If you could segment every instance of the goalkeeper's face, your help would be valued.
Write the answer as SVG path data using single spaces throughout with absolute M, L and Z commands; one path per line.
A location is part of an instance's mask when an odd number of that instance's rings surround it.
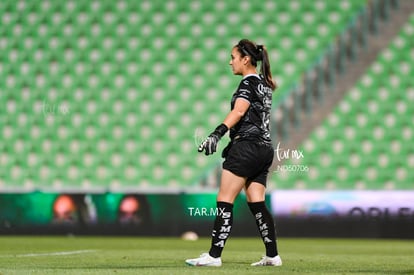
M 247 56 L 243 57 L 241 55 L 237 47 L 233 47 L 229 64 L 232 68 L 233 74 L 237 75 L 241 75 L 243 74 L 243 70 L 248 57 Z

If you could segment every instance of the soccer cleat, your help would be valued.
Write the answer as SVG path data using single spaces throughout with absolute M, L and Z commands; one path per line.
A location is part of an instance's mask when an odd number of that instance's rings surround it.
M 192 259 L 188 259 L 185 261 L 187 265 L 194 266 L 211 266 L 218 267 L 222 265 L 221 258 L 215 258 L 210 256 L 209 253 L 202 253 L 199 258 Z
M 280 266 L 282 265 L 282 261 L 279 255 L 278 255 L 274 257 L 263 256 L 261 260 L 257 262 L 251 264 L 251 266 Z

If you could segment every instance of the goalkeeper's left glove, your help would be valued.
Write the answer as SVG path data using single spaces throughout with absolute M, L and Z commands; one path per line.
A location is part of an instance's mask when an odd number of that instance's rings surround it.
M 224 124 L 222 123 L 202 142 L 198 149 L 198 153 L 199 152 L 205 151 L 205 155 L 209 155 L 214 153 L 215 152 L 216 152 L 218 142 L 222 137 L 228 130 L 228 127 Z

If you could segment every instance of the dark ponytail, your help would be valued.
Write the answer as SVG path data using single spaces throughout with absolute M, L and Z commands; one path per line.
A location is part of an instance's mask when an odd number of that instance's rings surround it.
M 251 64 L 256 67 L 258 61 L 262 61 L 261 62 L 260 72 L 263 76 L 267 85 L 273 90 L 274 90 L 278 87 L 272 77 L 267 49 L 262 45 L 257 45 L 253 42 L 247 39 L 241 39 L 236 46 L 241 54 L 242 57 L 247 56 L 251 56 Z

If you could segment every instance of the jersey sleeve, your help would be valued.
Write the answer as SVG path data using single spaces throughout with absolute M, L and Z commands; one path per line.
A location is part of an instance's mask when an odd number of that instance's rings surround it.
M 250 88 L 249 82 L 246 78 L 245 80 L 242 80 L 237 90 L 235 95 L 235 99 L 240 98 L 245 100 L 251 103 L 252 99 L 252 92 Z

